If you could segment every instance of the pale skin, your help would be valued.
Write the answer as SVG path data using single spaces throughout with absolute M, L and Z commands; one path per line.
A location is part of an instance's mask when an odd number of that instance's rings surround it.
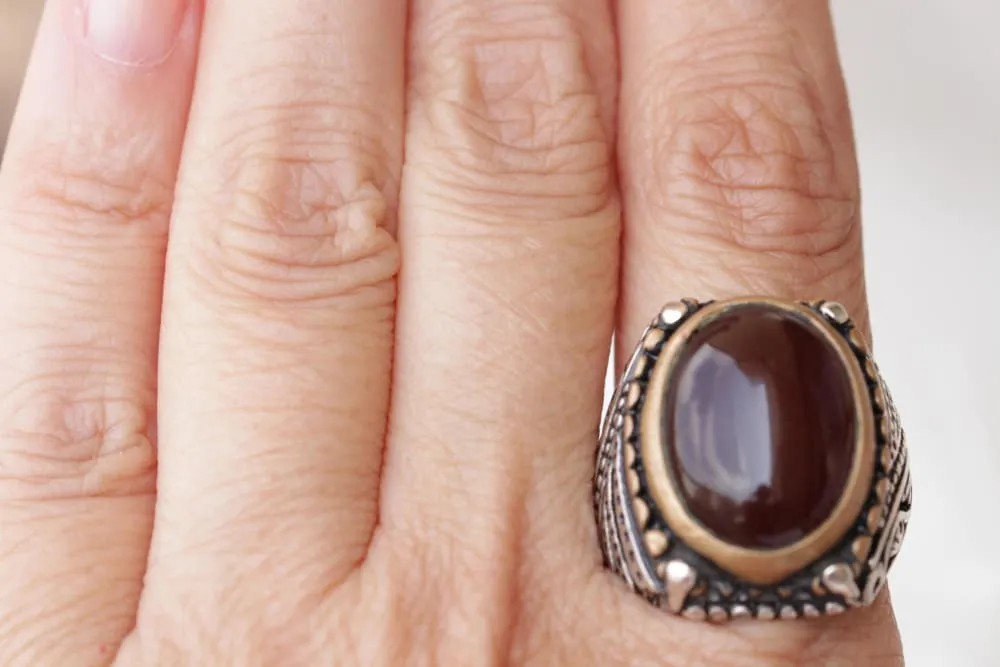
M 747 294 L 839 300 L 866 326 L 857 172 L 848 110 L 827 4 L 816 0 L 480 0 L 213 0 L 206 5 L 161 0 L 156 28 L 139 14 L 104 26 L 75 0 L 49 0 L 0 175 L 0 663 L 6 667 L 174 666 L 711 666 L 902 665 L 900 642 L 886 595 L 871 608 L 817 621 L 710 626 L 674 619 L 635 597 L 602 568 L 591 507 L 591 478 L 608 348 L 617 329 L 619 362 L 662 303 L 684 296 L 715 298 Z M 141 35 L 169 24 L 178 30 L 166 40 Z

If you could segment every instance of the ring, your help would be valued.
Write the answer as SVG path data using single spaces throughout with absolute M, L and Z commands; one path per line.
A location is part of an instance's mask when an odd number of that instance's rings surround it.
M 756 297 L 712 302 L 683 301 L 665 306 L 645 331 L 622 375 L 606 414 L 598 450 L 594 494 L 599 536 L 606 566 L 653 605 L 692 620 L 785 619 L 831 615 L 871 603 L 879 593 L 903 540 L 910 514 L 912 488 L 906 449 L 898 414 L 865 341 L 842 305 L 828 301 L 803 303 Z

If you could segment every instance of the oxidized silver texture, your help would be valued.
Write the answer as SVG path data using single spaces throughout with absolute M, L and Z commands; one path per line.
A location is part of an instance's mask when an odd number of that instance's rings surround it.
M 628 587 L 657 607 L 689 619 L 719 622 L 742 618 L 767 620 L 819 617 L 870 604 L 885 585 L 887 572 L 898 554 L 910 517 L 912 488 L 908 456 L 898 414 L 875 363 L 843 307 L 830 301 L 805 304 L 821 315 L 849 342 L 867 381 L 876 428 L 875 469 L 865 507 L 843 538 L 820 558 L 773 585 L 761 586 L 742 581 L 691 548 L 670 528 L 650 494 L 644 477 L 638 414 L 644 401 L 646 385 L 659 353 L 673 332 L 690 316 L 708 304 L 687 300 L 666 306 L 647 329 L 637 345 L 609 404 L 598 448 L 594 490 L 599 539 L 607 567 L 621 577 Z M 652 329 L 659 329 L 665 334 L 658 345 L 645 344 Z M 649 544 L 662 553 L 651 555 Z M 657 539 L 646 542 L 648 533 Z M 631 433 L 625 434 L 628 419 Z

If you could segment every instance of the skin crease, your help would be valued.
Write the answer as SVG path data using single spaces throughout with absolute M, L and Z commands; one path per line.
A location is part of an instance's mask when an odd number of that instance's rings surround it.
M 621 360 L 661 303 L 683 296 L 715 298 L 748 293 L 840 300 L 866 326 L 856 166 L 848 111 L 827 5 L 816 0 L 431 0 L 365 2 L 224 0 L 188 5 L 168 55 L 135 66 L 93 54 L 76 0 L 49 0 L 0 178 L 0 665 L 42 667 L 217 665 L 461 666 L 897 666 L 903 656 L 887 595 L 871 608 L 812 622 L 700 625 L 668 617 L 628 593 L 600 565 L 589 491 L 607 351 L 617 328 Z

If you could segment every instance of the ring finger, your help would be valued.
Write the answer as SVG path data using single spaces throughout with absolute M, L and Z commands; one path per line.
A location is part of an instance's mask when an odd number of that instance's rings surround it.
M 701 3 L 621 0 L 619 22 L 622 57 L 621 174 L 626 217 L 619 357 L 623 359 L 647 322 L 664 302 L 687 296 L 704 299 L 753 294 L 795 299 L 826 298 L 843 302 L 862 326 L 867 323 L 859 220 L 858 181 L 849 115 L 827 3 L 822 0 L 716 0 Z M 697 652 L 710 644 L 723 655 L 728 649 L 767 665 L 779 656 L 790 656 L 792 663 L 870 664 L 899 654 L 895 628 L 884 599 L 875 608 L 817 622 L 767 625 L 736 635 L 731 630 L 695 626 L 638 608 L 629 619 L 640 636 L 657 637 L 664 627 L 671 628 Z

